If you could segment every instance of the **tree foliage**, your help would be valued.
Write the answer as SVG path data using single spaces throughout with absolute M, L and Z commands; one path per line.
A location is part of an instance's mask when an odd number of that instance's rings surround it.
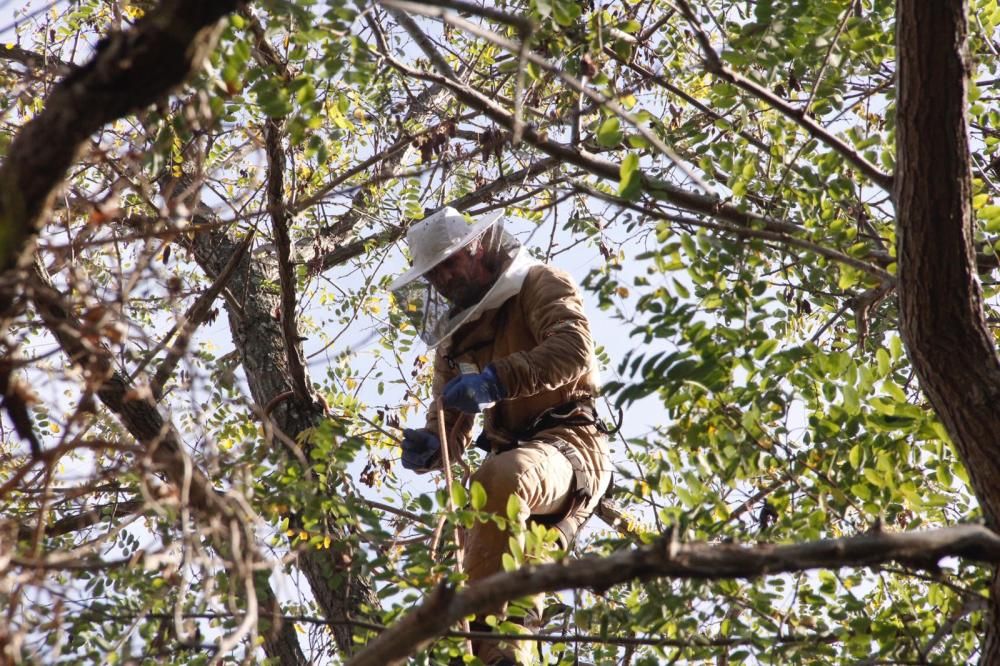
M 955 41 L 940 40 L 969 76 L 917 61 L 925 43 L 895 27 L 921 0 L 643 0 L 605 5 L 564 0 L 417 3 L 280 0 L 248 4 L 81 0 L 21 16 L 0 39 L 0 203 L 3 322 L 0 565 L 3 658 L 51 662 L 144 660 L 185 663 L 249 660 L 379 663 L 385 643 L 423 663 L 440 663 L 465 649 L 463 636 L 407 612 L 421 602 L 444 622 L 477 612 L 475 588 L 464 591 L 453 563 L 454 530 L 484 519 L 482 488 L 415 479 L 397 465 L 398 426 L 421 421 L 429 402 L 429 359 L 385 287 L 406 262 L 399 242 L 408 224 L 445 203 L 477 215 L 501 207 L 538 259 L 579 267 L 601 347 L 607 412 L 625 414 L 615 445 L 616 490 L 563 568 L 495 581 L 507 600 L 545 590 L 549 611 L 535 638 L 539 659 L 552 663 L 966 663 L 981 656 L 998 620 L 986 610 L 997 551 L 989 531 L 940 532 L 942 541 L 894 542 L 899 534 L 981 522 L 995 527 L 994 431 L 972 428 L 963 408 L 991 410 L 1000 221 L 997 0 L 934 2 L 967 19 L 967 60 Z M 953 104 L 968 114 L 941 134 L 972 172 L 913 157 L 938 145 L 898 119 Z M 952 315 L 921 290 L 965 267 L 971 308 Z M 939 214 L 913 202 L 947 183 L 966 184 L 969 196 Z M 535 527 L 507 560 L 513 570 L 550 546 L 553 536 Z M 922 67 L 957 85 L 896 90 L 904 74 Z M 960 323 L 982 318 L 986 350 L 969 346 Z M 827 559 L 807 555 L 818 540 L 840 540 Z M 927 236 L 917 253 L 896 255 L 901 240 Z M 965 253 L 939 262 L 932 249 L 953 244 Z M 861 542 L 887 551 L 847 556 Z M 605 570 L 622 574 L 606 586 L 593 582 Z

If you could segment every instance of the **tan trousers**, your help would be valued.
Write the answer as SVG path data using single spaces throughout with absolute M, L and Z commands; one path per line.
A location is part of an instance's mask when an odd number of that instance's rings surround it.
M 505 516 L 509 496 L 516 495 L 520 501 L 520 523 L 523 528 L 529 516 L 555 514 L 566 510 L 569 504 L 574 474 L 569 460 L 552 445 L 545 442 L 528 442 L 506 452 L 488 456 L 471 479 L 483 485 L 487 495 L 485 511 Z M 502 556 L 508 549 L 509 531 L 501 530 L 493 521 L 475 524 L 466 535 L 464 559 L 466 573 L 470 584 L 502 570 Z M 473 642 L 474 651 L 484 663 L 489 664 L 501 657 L 513 658 L 514 648 L 494 641 Z M 503 609 L 499 608 L 488 612 L 502 613 Z

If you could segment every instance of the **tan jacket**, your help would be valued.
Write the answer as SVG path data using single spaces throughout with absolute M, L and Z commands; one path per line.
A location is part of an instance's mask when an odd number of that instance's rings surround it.
M 593 340 L 578 289 L 569 274 L 550 266 L 540 265 L 530 268 L 519 293 L 494 310 L 487 311 L 477 320 L 461 328 L 437 350 L 435 359 L 433 393 L 437 399 L 447 382 L 458 375 L 458 363 L 473 363 L 480 372 L 491 363 L 508 397 L 485 412 L 484 434 L 492 444 L 503 445 L 527 429 L 547 410 L 573 401 L 597 398 L 599 380 Z M 591 476 L 586 490 L 598 501 L 610 479 L 610 459 L 606 437 L 593 426 L 562 426 L 537 433 L 532 440 L 566 442 L 578 450 Z M 447 409 L 446 422 L 450 456 L 454 460 L 470 444 L 474 417 Z M 428 416 L 427 429 L 437 434 L 436 414 Z

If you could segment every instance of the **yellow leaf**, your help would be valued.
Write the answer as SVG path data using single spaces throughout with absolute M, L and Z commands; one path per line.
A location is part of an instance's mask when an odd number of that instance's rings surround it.
M 59 433 L 61 429 L 59 425 L 55 423 L 50 423 L 49 428 L 52 433 Z
M 295 535 L 295 531 L 292 529 L 288 529 L 286 532 L 286 536 L 288 537 L 292 537 Z
M 332 541 L 331 537 L 328 534 L 324 539 L 323 545 L 324 549 L 329 549 L 331 545 Z
M 345 384 L 349 390 L 353 390 L 357 385 L 357 382 L 352 378 L 348 378 L 345 380 Z
M 309 539 L 309 533 L 303 530 L 299 532 L 299 539 L 304 541 Z

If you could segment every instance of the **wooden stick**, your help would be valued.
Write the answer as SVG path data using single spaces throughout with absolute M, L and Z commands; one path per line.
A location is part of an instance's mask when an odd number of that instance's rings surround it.
M 450 454 L 446 430 L 445 415 L 445 410 L 442 400 L 439 398 L 435 405 L 437 410 L 438 433 L 440 441 L 442 454 L 442 460 L 447 488 L 447 504 L 449 512 L 454 512 L 455 508 L 452 493 L 452 478 Z M 464 547 L 461 528 L 456 525 L 455 530 L 455 537 L 456 551 L 455 558 L 458 569 L 464 571 Z M 466 638 L 466 648 L 469 654 L 473 654 L 471 638 Z M 461 624 L 464 632 L 468 632 L 470 628 L 467 619 L 463 618 Z M 436 531 L 435 545 L 441 531 Z M 439 528 L 443 526 L 443 519 L 439 524 Z

